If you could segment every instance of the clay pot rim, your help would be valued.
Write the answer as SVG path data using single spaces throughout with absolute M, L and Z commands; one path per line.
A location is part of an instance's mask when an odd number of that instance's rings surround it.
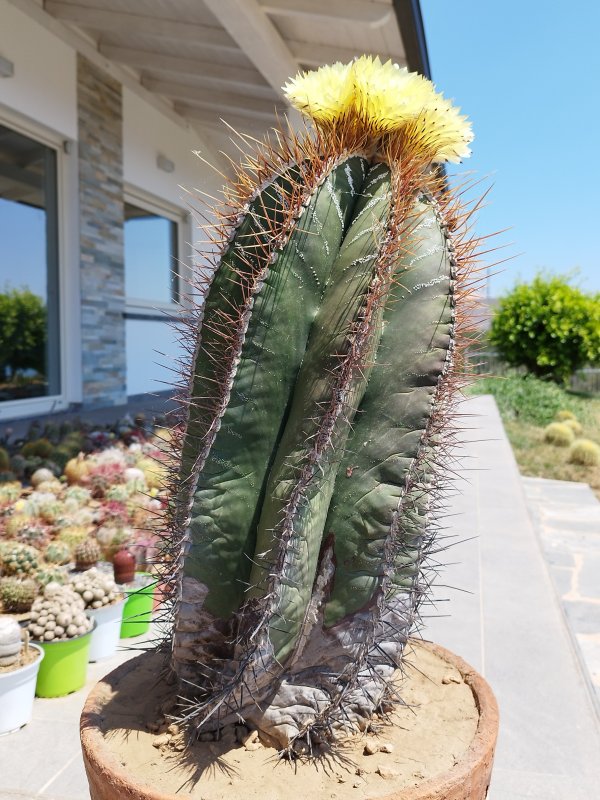
M 490 686 L 476 670 L 460 657 L 441 646 L 424 640 L 418 640 L 419 644 L 457 669 L 472 692 L 479 714 L 479 721 L 473 738 L 468 748 L 453 768 L 424 780 L 417 786 L 409 786 L 380 797 L 376 800 L 427 800 L 442 799 L 450 792 L 465 784 L 469 775 L 482 763 L 493 758 L 499 723 L 499 712 L 496 699 Z M 86 772 L 92 767 L 95 774 L 111 774 L 111 786 L 118 786 L 128 798 L 136 798 L 140 800 L 181 800 L 185 795 L 164 794 L 134 780 L 129 772 L 125 770 L 106 745 L 99 724 L 102 719 L 102 703 L 99 696 L 102 683 L 119 682 L 145 654 L 140 655 L 113 670 L 94 686 L 87 697 L 80 719 L 80 734 Z

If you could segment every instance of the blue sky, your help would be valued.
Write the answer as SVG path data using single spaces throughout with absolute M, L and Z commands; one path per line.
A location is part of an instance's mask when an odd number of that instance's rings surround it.
M 454 100 L 474 122 L 473 155 L 461 169 L 474 171 L 493 185 L 487 208 L 480 213 L 477 231 L 482 234 L 512 228 L 497 240 L 511 245 L 503 252 L 518 256 L 503 266 L 504 273 L 491 280 L 491 295 L 507 292 L 517 279 L 529 280 L 541 268 L 562 274 L 579 267 L 578 285 L 588 291 L 600 291 L 600 254 L 597 242 L 600 237 L 600 44 L 600 4 L 589 0 L 554 2 L 504 0 L 500 3 L 481 0 L 421 0 L 433 78 L 438 89 Z

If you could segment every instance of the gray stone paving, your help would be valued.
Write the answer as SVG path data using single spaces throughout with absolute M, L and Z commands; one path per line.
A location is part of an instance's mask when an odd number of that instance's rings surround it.
M 461 494 L 452 499 L 449 535 L 458 543 L 445 554 L 451 565 L 444 571 L 441 582 L 457 589 L 438 589 L 437 596 L 446 600 L 436 605 L 440 616 L 430 619 L 426 636 L 460 653 L 485 675 L 496 693 L 501 713 L 501 726 L 489 798 L 493 800 L 517 800 L 524 797 L 539 800 L 595 800 L 600 797 L 600 729 L 587 678 L 567 624 L 527 506 L 523 484 L 492 397 L 476 397 L 462 405 L 466 430 L 461 473 L 464 477 Z M 552 548 L 557 564 L 569 564 L 570 553 L 561 548 Z M 582 527 L 588 518 L 582 512 L 574 517 Z
M 501 713 L 501 727 L 489 800 L 595 800 L 600 797 L 600 729 L 592 698 L 592 680 L 584 673 L 584 664 L 598 665 L 597 627 L 589 613 L 593 597 L 597 538 L 590 532 L 597 522 L 586 492 L 578 484 L 551 486 L 548 503 L 540 493 L 543 489 L 526 481 L 528 500 L 492 397 L 470 399 L 463 407 L 464 446 L 458 470 L 463 477 L 449 503 L 446 537 L 453 546 L 439 558 L 449 564 L 438 580 L 437 604 L 429 610 L 425 635 L 455 651 L 484 673 L 496 693 Z M 87 688 L 63 699 L 36 700 L 33 721 L 21 731 L 0 739 L 0 800 L 86 800 L 89 796 L 79 749 L 78 717 L 90 684 L 129 656 L 125 652 L 109 662 L 92 666 Z M 560 503 L 572 505 L 573 496 L 578 510 L 566 513 Z M 534 517 L 538 507 L 542 524 L 528 513 L 528 502 Z
M 600 503 L 587 484 L 525 477 L 523 481 L 529 510 L 546 559 L 555 588 L 586 677 L 590 683 L 590 689 L 600 716 Z

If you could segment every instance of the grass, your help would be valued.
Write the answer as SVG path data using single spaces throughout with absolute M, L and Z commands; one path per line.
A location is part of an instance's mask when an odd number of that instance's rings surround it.
M 582 438 L 591 439 L 600 445 L 600 398 L 572 393 L 554 384 L 529 376 L 514 375 L 500 378 L 485 378 L 470 387 L 469 394 L 493 394 L 499 409 L 521 473 L 530 476 L 588 483 L 600 500 L 600 467 L 584 467 L 568 463 L 569 448 L 552 446 L 544 441 L 544 427 L 552 421 L 559 410 L 570 410 L 583 426 Z

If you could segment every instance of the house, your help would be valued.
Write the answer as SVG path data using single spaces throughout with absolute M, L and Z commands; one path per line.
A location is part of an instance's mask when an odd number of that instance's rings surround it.
M 428 74 L 428 60 L 418 0 L 115 0 L 0 0 L 0 422 L 73 409 L 122 408 L 133 396 L 168 390 L 178 349 L 169 320 L 176 315 L 203 237 L 189 204 L 190 193 L 218 197 L 231 158 L 239 157 L 234 135 L 221 121 L 222 117 L 236 129 L 259 137 L 287 111 L 280 86 L 298 71 L 369 52 Z

